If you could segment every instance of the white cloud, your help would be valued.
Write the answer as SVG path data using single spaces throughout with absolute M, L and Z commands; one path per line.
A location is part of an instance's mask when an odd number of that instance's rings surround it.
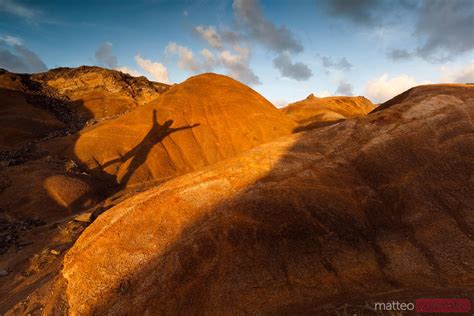
M 260 84 L 261 83 L 259 79 L 249 67 L 249 60 L 250 52 L 246 49 L 243 54 L 234 54 L 227 50 L 225 50 L 220 52 L 219 56 L 220 60 L 225 68 L 230 72 L 227 74 L 235 79 L 243 82 L 250 85 Z
M 234 53 L 228 50 L 221 50 L 217 56 L 207 48 L 203 49 L 198 56 L 195 56 L 191 50 L 174 42 L 170 42 L 165 49 L 165 53 L 179 56 L 178 57 L 178 67 L 182 69 L 190 71 L 194 73 L 200 73 L 206 71 L 211 71 L 218 66 L 222 66 L 228 70 L 228 75 L 247 84 L 258 84 L 260 83 L 259 79 L 250 68 L 249 65 L 250 50 L 247 48 L 243 48 L 237 45 L 233 45 Z
M 3 35 L 5 36 L 0 36 L 0 41 L 3 41 L 9 45 L 13 46 L 16 45 L 21 45 L 23 44 L 20 38 L 18 38 L 13 36 L 7 35 Z
M 185 10 L 182 12 L 183 16 L 188 16 L 189 14 L 187 10 Z
M 117 70 L 135 77 L 142 76 L 142 74 L 135 70 L 131 68 L 124 66 L 119 66 L 121 67 L 116 67 L 115 70 Z
M 166 46 L 165 51 L 166 53 L 171 54 L 178 55 L 178 67 L 182 69 L 191 71 L 195 73 L 200 72 L 201 68 L 195 59 L 193 52 L 188 48 L 184 46 L 179 45 L 175 42 L 171 42 Z
M 220 53 L 220 57 L 222 61 L 226 64 L 233 64 L 242 62 L 242 58 L 243 59 L 241 55 L 237 55 L 233 54 L 229 51 L 227 50 L 225 50 Z
M 5 12 L 25 18 L 31 18 L 39 13 L 37 11 L 29 8 L 23 5 L 19 4 L 12 0 L 0 0 L 0 13 L 1 11 Z
M 210 61 L 215 59 L 214 56 L 214 54 L 209 50 L 205 48 L 201 52 L 201 54 L 205 59 Z
M 272 104 L 276 106 L 277 108 L 281 108 L 287 106 L 289 102 L 287 100 L 283 99 L 276 99 L 272 101 Z
M 331 94 L 328 90 L 325 90 L 315 93 L 315 96 L 321 98 L 327 97 L 331 96 Z
M 217 67 L 218 62 L 216 59 L 216 58 L 213 53 L 209 50 L 205 48 L 200 52 L 204 60 L 202 64 L 202 66 L 203 70 L 207 71 L 211 71 L 216 65 Z
M 163 64 L 146 59 L 142 58 L 140 55 L 136 55 L 135 58 L 136 63 L 140 66 L 143 70 L 152 75 L 152 79 L 163 83 L 169 83 L 168 73 L 167 69 Z
M 204 40 L 206 40 L 209 44 L 210 45 L 215 48 L 219 48 L 222 47 L 222 42 L 220 37 L 216 30 L 213 26 L 209 26 L 206 28 L 200 25 L 195 28 L 195 29 L 201 36 Z
M 441 68 L 442 75 L 441 82 L 452 83 L 474 83 L 474 60 L 471 63 L 462 68 L 453 69 L 445 66 Z
M 201 58 L 198 59 L 199 56 L 195 56 L 193 52 L 189 48 L 180 45 L 174 42 L 170 42 L 165 49 L 165 53 L 179 56 L 178 57 L 178 62 L 177 63 L 179 68 L 190 71 L 194 73 L 199 73 L 207 71 L 211 71 L 218 63 L 217 59 L 212 52 L 208 49 L 203 49 L 200 53 Z
M 386 101 L 401 93 L 410 88 L 418 85 L 431 83 L 430 81 L 418 82 L 412 77 L 405 74 L 401 74 L 392 78 L 389 78 L 388 74 L 384 74 L 377 78 L 370 80 L 367 84 L 365 90 L 365 95 L 373 101 L 377 103 L 385 102 Z

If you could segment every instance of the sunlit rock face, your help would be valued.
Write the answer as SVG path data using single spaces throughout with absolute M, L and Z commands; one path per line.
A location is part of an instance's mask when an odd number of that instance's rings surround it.
M 107 174 L 123 187 L 150 181 L 163 181 L 180 174 L 192 171 L 232 156 L 281 136 L 291 134 L 296 126 L 295 122 L 288 118 L 254 90 L 228 77 L 214 74 L 204 74 L 190 78 L 181 84 L 172 86 L 168 91 L 158 98 L 114 120 L 86 129 L 82 132 L 65 140 L 54 140 L 48 147 L 62 148 L 60 143 L 66 141 L 65 149 L 60 153 L 69 157 L 74 157 L 95 174 Z
M 88 119 L 102 120 L 119 116 L 132 110 L 158 97 L 168 89 L 169 85 L 161 83 L 153 82 L 148 81 L 145 77 L 134 77 L 118 71 L 106 69 L 98 67 L 84 66 L 77 68 L 57 68 L 44 73 L 32 75 L 32 79 L 41 83 L 62 95 L 66 96 L 70 100 L 78 115 L 81 115 Z
M 286 114 L 300 125 L 299 129 L 301 130 L 324 126 L 343 120 L 365 115 L 374 109 L 375 105 L 371 101 L 364 97 L 359 96 L 355 97 L 349 96 L 333 96 L 320 98 L 310 94 L 306 99 L 292 103 L 281 109 L 282 112 Z
M 316 312 L 323 305 L 349 298 L 365 299 L 381 293 L 408 293 L 416 296 L 439 291 L 472 294 L 474 256 L 473 227 L 474 192 L 472 185 L 474 141 L 472 125 L 474 88 L 463 85 L 447 88 L 439 85 L 440 93 L 431 88 L 429 93 L 412 90 L 416 100 L 408 96 L 367 116 L 282 138 L 202 170 L 176 178 L 158 187 L 132 197 L 101 215 L 81 236 L 66 256 L 61 274 L 68 282 L 45 305 L 63 306 L 70 314 L 214 314 Z

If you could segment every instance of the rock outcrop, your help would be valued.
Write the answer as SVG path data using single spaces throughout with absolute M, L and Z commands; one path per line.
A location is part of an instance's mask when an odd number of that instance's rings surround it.
M 281 109 L 281 111 L 300 124 L 300 130 L 323 126 L 346 119 L 365 115 L 374 109 L 375 107 L 371 101 L 364 97 L 359 96 L 355 97 L 347 96 L 336 96 L 319 98 L 311 94 L 304 100 L 292 103 Z
M 137 107 L 157 98 L 157 97 L 169 89 L 169 85 L 155 82 L 151 82 L 144 77 L 134 77 L 119 71 L 111 70 L 98 67 L 86 66 L 82 66 L 77 68 L 56 68 L 44 73 L 36 74 L 32 75 L 32 79 L 41 83 L 53 89 L 70 100 L 77 113 L 87 119 L 103 120 L 107 118 L 116 117 L 132 110 Z
M 29 144 L 48 138 L 67 135 L 81 130 L 84 126 L 115 118 L 157 98 L 168 89 L 169 85 L 149 81 L 144 77 L 135 77 L 116 71 L 95 67 L 83 66 L 78 68 L 56 68 L 45 73 L 33 74 L 16 74 L 0 69 L 0 97 L 2 101 L 0 109 L 0 152 L 18 150 Z
M 314 313 L 339 302 L 366 300 L 382 293 L 389 293 L 391 301 L 401 295 L 419 296 L 428 293 L 474 294 L 474 213 L 473 160 L 474 144 L 472 124 L 474 87 L 458 86 L 442 93 L 417 94 L 416 102 L 411 102 L 409 96 L 398 103 L 370 115 L 323 128 L 295 134 L 255 148 L 244 154 L 172 180 L 158 187 L 137 195 L 109 210 L 88 227 L 65 257 L 62 275 L 66 281 L 44 306 L 61 306 L 71 314 L 259 314 Z M 175 99 L 187 83 L 167 93 Z M 197 123 L 192 115 L 185 124 Z M 219 89 L 227 95 L 232 91 Z

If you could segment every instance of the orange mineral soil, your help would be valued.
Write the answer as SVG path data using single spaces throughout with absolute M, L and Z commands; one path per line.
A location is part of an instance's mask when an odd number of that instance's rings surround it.
M 355 97 L 349 96 L 333 96 L 320 98 L 310 94 L 306 99 L 293 103 L 292 103 L 281 109 L 282 112 L 286 114 L 300 125 L 298 130 L 303 130 L 330 125 L 347 119 L 365 115 L 371 111 L 374 110 L 375 106 L 371 101 L 364 97 L 359 96 Z
M 224 75 L 202 74 L 171 86 L 97 67 L 61 68 L 29 76 L 0 71 L 0 315 L 62 315 L 301 314 L 330 315 L 345 312 L 370 315 L 365 302 L 392 300 L 413 300 L 420 297 L 474 297 L 474 189 L 472 178 L 474 167 L 474 87 L 470 85 L 432 85 L 415 87 L 377 107 L 363 97 L 308 98 L 279 110 L 254 90 Z

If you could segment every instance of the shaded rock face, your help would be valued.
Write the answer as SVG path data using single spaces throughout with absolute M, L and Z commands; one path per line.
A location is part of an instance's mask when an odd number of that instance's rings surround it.
M 371 101 L 364 97 L 359 96 L 355 97 L 345 96 L 337 96 L 320 98 L 311 94 L 304 100 L 292 103 L 280 110 L 295 121 L 300 124 L 299 130 L 310 129 L 314 127 L 319 127 L 323 126 L 346 119 L 365 115 L 374 109 L 375 107 Z
M 255 148 L 244 154 L 172 180 L 157 188 L 138 194 L 101 215 L 81 236 L 65 258 L 62 274 L 66 281 L 54 297 L 62 297 L 61 302 L 52 299 L 44 305 L 64 304 L 71 314 L 215 314 L 317 312 L 321 305 L 373 297 L 382 293 L 391 293 L 390 299 L 405 292 L 418 297 L 424 293 L 442 291 L 466 295 L 474 295 L 474 215 L 473 158 L 474 146 L 472 117 L 474 89 L 460 86 L 447 93 L 430 93 L 412 103 L 409 98 L 366 117 L 345 121 L 332 126 L 292 135 Z
M 173 86 L 159 98 L 121 117 L 85 130 L 67 144 L 67 140 L 58 140 L 63 144 L 53 141 L 48 148 L 66 148 L 60 153 L 69 157 L 75 157 L 89 170 L 98 174 L 105 174 L 114 178 L 123 187 L 151 181 L 163 181 L 180 174 L 196 170 L 205 166 L 230 157 L 263 143 L 292 132 L 296 124 L 277 110 L 273 105 L 252 89 L 228 77 L 214 74 L 205 74 L 193 77 L 180 84 Z
M 60 218 L 71 214 L 92 206 L 105 196 L 100 194 L 101 184 L 89 176 L 79 173 L 67 172 L 61 163 L 51 163 L 44 160 L 38 160 L 23 164 L 6 168 L 0 169 L 0 209 L 7 211 L 10 215 L 21 218 L 54 219 Z
M 44 138 L 51 133 L 65 128 L 66 124 L 58 119 L 52 114 L 35 104 L 32 99 L 33 93 L 29 91 L 24 85 L 25 75 L 19 75 L 0 70 L 0 98 L 2 102 L 0 104 L 0 152 L 17 150 L 31 142 Z

